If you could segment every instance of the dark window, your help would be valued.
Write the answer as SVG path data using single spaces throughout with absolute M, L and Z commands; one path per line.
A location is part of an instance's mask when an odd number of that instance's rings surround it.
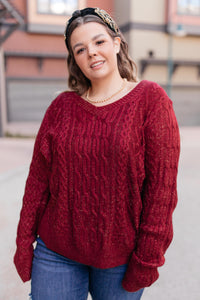
M 16 79 L 8 79 L 7 82 L 8 108 L 8 121 L 13 122 L 36 121 L 41 122 L 42 119 L 47 108 L 54 98 L 63 91 L 67 90 L 66 80 L 38 80 L 34 79 L 30 80 Z

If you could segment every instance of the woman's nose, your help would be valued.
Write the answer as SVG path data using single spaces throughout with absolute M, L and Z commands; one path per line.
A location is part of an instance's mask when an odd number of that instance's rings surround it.
M 93 45 L 89 45 L 88 48 L 88 54 L 91 58 L 91 56 L 95 56 L 96 54 L 96 49 Z

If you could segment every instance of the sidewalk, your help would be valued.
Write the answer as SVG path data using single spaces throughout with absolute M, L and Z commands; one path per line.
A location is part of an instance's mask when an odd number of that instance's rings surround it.
M 174 239 L 172 244 L 166 254 L 166 262 L 164 266 L 160 268 L 160 277 L 158 281 L 149 288 L 145 290 L 142 300 L 199 300 L 200 267 L 200 223 L 199 219 L 200 205 L 199 197 L 200 193 L 200 128 L 181 128 L 181 141 L 182 147 L 180 161 L 178 180 L 178 186 L 179 202 L 174 214 Z M 1 139 L 0 140 L 0 233 L 1 237 L 0 260 L 0 300 L 28 300 L 28 296 L 30 288 L 30 282 L 23 284 L 16 272 L 12 261 L 15 249 L 15 245 L 16 231 L 24 188 L 32 153 L 34 141 L 33 139 Z
M 0 140 L 0 236 L 1 240 L 0 255 L 0 300 L 28 300 L 29 288 L 30 283 L 23 284 L 16 272 L 13 262 L 13 257 L 15 249 L 16 230 L 18 222 L 23 192 L 28 169 L 28 164 L 30 163 L 34 141 L 27 139 L 1 139 Z

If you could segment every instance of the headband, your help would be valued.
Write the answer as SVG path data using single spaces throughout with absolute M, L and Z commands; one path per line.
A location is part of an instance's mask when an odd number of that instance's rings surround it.
M 72 15 L 72 17 L 68 20 L 65 32 L 65 43 L 68 49 L 69 49 L 68 38 L 68 31 L 71 24 L 75 19 L 79 17 L 83 17 L 87 15 L 94 15 L 99 17 L 111 30 L 117 34 L 119 34 L 119 29 L 116 23 L 115 22 L 107 12 L 102 9 L 98 8 L 87 8 L 80 10 L 76 10 Z

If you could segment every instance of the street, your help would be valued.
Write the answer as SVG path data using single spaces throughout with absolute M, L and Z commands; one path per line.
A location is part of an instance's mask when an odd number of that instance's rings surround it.
M 174 214 L 174 239 L 166 254 L 166 262 L 164 266 L 159 269 L 160 277 L 157 282 L 145 290 L 142 300 L 200 300 L 200 220 L 199 216 L 200 212 L 200 203 L 199 199 L 200 191 L 200 127 L 183 127 L 180 129 L 181 135 L 181 154 L 179 166 L 178 183 L 178 193 L 179 199 L 177 207 Z M 0 138 L 0 233 L 1 237 L 0 258 L 0 300 L 28 300 L 28 295 L 30 291 L 30 282 L 23 284 L 15 269 L 13 262 L 13 257 L 15 250 L 15 245 L 16 231 L 24 188 L 32 153 L 34 139 L 22 139 Z

